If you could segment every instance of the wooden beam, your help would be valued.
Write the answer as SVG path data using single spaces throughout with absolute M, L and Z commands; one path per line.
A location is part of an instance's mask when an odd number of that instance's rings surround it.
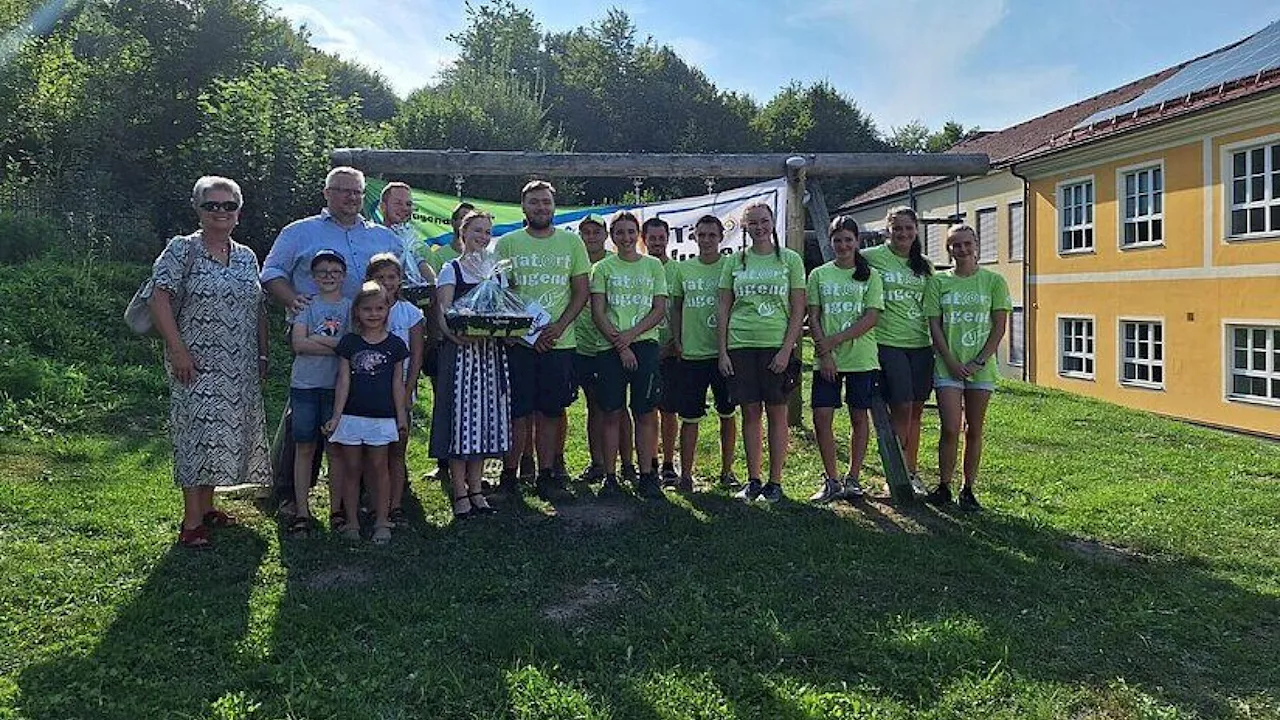
M 811 177 L 887 177 L 905 175 L 968 176 L 985 174 L 989 168 L 989 157 L 984 154 L 827 153 L 795 154 L 552 153 L 507 151 L 427 150 L 388 150 L 348 148 L 332 151 L 331 160 L 334 166 L 347 165 L 374 174 L 493 176 L 626 177 L 672 177 L 769 178 L 785 175 L 787 158 L 798 156 L 806 159 L 806 172 Z
M 785 160 L 787 193 L 786 216 L 786 247 L 795 251 L 803 258 L 805 254 L 805 228 L 806 208 L 804 202 L 806 191 L 806 177 L 809 169 L 807 159 L 799 156 L 793 156 Z M 793 428 L 803 427 L 803 371 L 800 380 L 788 398 L 788 425 Z M 793 349 L 793 358 L 802 362 L 803 337 Z

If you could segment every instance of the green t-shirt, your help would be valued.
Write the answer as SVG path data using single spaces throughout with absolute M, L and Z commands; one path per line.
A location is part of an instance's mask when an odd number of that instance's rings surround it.
M 660 346 L 666 346 L 673 341 L 670 323 L 671 311 L 672 304 L 668 302 L 667 309 L 657 327 L 657 338 Z M 669 260 L 663 264 L 666 284 L 669 292 L 675 292 L 671 289 L 675 287 L 675 274 L 678 263 L 673 260 Z
M 728 349 L 761 348 L 780 348 L 785 338 L 790 312 L 789 291 L 798 289 L 803 291 L 806 287 L 803 262 L 799 254 L 787 248 L 781 248 L 779 258 L 773 251 L 759 255 L 749 249 L 735 253 L 723 268 L 718 288 L 732 290 L 734 299 L 729 315 Z
M 672 298 L 682 298 L 682 317 L 681 324 L 682 358 L 686 360 L 702 360 L 718 358 L 717 312 L 719 285 L 724 266 L 734 260 L 728 256 L 720 256 L 716 262 L 705 265 L 697 256 L 675 263 L 674 284 L 670 286 Z
M 980 267 L 975 274 L 967 277 L 956 276 L 952 270 L 937 274 L 930 279 L 925 292 L 924 309 L 927 317 L 940 317 L 948 347 L 959 362 L 963 364 L 975 358 L 987 341 L 991 330 L 991 313 L 996 310 L 1012 311 L 1012 304 L 1006 281 L 1001 275 Z M 995 382 L 999 374 L 997 361 L 993 357 L 969 380 L 973 382 Z M 935 361 L 935 375 L 946 378 L 951 375 L 941 355 Z
M 833 261 L 814 269 L 808 279 L 807 304 L 821 308 L 821 324 L 824 335 L 829 337 L 848 330 L 870 309 L 884 310 L 883 285 L 878 272 L 873 269 L 866 281 L 858 281 L 853 278 L 854 269 L 839 268 Z M 861 372 L 879 369 L 876 330 L 872 328 L 867 332 L 852 340 L 841 343 L 833 351 L 837 372 Z
M 652 310 L 654 296 L 667 296 L 666 274 L 661 261 L 653 257 L 642 255 L 636 260 L 628 261 L 615 254 L 603 259 L 592 268 L 590 286 L 593 295 L 602 294 L 606 297 L 607 317 L 619 332 L 624 332 L 636 326 Z M 658 340 L 658 329 L 654 326 L 637 337 L 637 341 Z
M 879 316 L 876 328 L 878 344 L 903 348 L 915 348 L 930 347 L 931 341 L 923 310 L 923 296 L 928 276 L 916 276 L 909 266 L 906 258 L 899 257 L 886 244 L 861 251 L 871 266 L 880 272 L 884 290 L 885 309 Z
M 433 270 L 438 275 L 443 266 L 450 261 L 456 259 L 461 255 L 450 245 L 438 245 L 432 247 L 423 259 Z
M 575 320 L 576 352 L 581 355 L 592 356 L 610 349 L 611 345 L 606 339 L 595 324 L 591 314 L 589 303 Z M 614 252 L 606 251 L 605 257 L 613 256 Z
M 576 234 L 558 228 L 548 238 L 535 238 L 522 229 L 502 236 L 497 242 L 496 253 L 500 259 L 511 259 L 512 265 L 511 274 L 515 292 L 526 302 L 537 301 L 549 314 L 553 322 L 559 319 L 566 309 L 571 295 L 571 278 L 588 274 L 591 269 L 585 246 Z M 575 325 L 571 322 L 556 343 L 554 349 L 572 349 L 576 346 Z

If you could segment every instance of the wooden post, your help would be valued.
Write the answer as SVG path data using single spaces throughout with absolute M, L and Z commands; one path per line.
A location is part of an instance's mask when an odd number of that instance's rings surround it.
M 804 256 L 805 246 L 805 191 L 807 168 L 808 163 L 804 157 L 794 156 L 786 160 L 787 199 L 786 212 L 786 246 Z M 789 399 L 788 412 L 788 424 L 792 427 L 803 427 L 803 371 L 800 380 Z M 793 356 L 802 361 L 803 336 L 793 350 Z

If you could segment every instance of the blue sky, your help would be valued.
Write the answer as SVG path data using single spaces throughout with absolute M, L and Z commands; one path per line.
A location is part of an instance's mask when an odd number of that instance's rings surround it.
M 1098 93 L 1247 36 L 1280 17 L 1276 0 L 965 0 L 634 0 L 615 4 L 631 14 L 640 34 L 673 47 L 686 61 L 701 68 L 720 88 L 746 92 L 764 103 L 791 80 L 827 80 L 854 99 L 884 132 L 917 118 L 934 128 L 949 119 L 985 129 L 999 129 Z M 464 23 L 463 2 L 439 0 L 270 0 L 284 16 L 309 28 L 316 45 L 380 70 L 401 95 L 429 83 L 458 53 L 445 38 Z M 517 5 L 531 9 L 546 31 L 570 29 L 602 17 L 606 4 L 590 0 L 516 0 Z

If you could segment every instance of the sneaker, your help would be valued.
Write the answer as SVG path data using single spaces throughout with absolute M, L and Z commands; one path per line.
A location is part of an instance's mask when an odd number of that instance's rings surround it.
M 497 492 L 513 496 L 519 496 L 521 491 L 516 469 L 505 469 L 501 471 Z
M 691 493 L 694 489 L 694 481 L 692 477 L 685 476 L 678 479 L 675 485 L 675 491 L 683 493 Z
M 763 486 L 759 480 L 753 478 L 748 481 L 747 485 L 734 495 L 735 497 L 749 502 L 755 501 L 762 494 Z
M 973 493 L 971 488 L 965 487 L 960 491 L 958 499 L 958 506 L 960 510 L 971 512 L 977 512 L 983 509 L 981 505 L 977 500 Z
M 939 484 L 934 490 L 926 495 L 924 499 L 926 503 L 937 506 L 942 506 L 949 505 L 952 501 L 952 494 L 948 484 Z
M 537 473 L 535 462 L 532 454 L 521 455 L 518 467 L 518 477 L 523 480 L 533 479 Z
M 926 486 L 917 473 L 909 473 L 909 481 L 915 495 L 919 497 L 928 495 L 929 492 Z
M 611 496 L 617 496 L 623 494 L 623 489 L 617 477 L 614 473 L 606 474 L 601 488 L 598 494 L 600 497 Z
M 729 471 L 721 474 L 718 481 L 721 488 L 728 490 L 733 490 L 738 488 L 739 486 L 736 476 L 732 471 Z
M 563 455 L 557 457 L 553 464 L 551 469 L 554 476 L 562 482 L 567 483 L 572 479 L 567 470 Z
M 662 483 L 663 487 L 675 487 L 679 480 L 679 475 L 674 468 L 673 463 L 664 463 L 661 472 Z
M 856 476 L 848 475 L 843 479 L 843 495 L 844 499 L 852 501 L 864 497 L 864 491 L 860 484 L 859 480 Z
M 638 479 L 638 473 L 634 464 L 624 463 L 621 469 L 621 478 L 623 482 L 630 484 L 636 483 Z
M 606 474 L 602 465 L 593 464 L 588 467 L 578 476 L 577 481 L 584 483 L 594 483 L 603 479 Z
M 538 496 L 544 500 L 550 502 L 565 500 L 569 495 L 562 480 L 550 468 L 539 472 L 536 481 L 536 491 Z
M 825 475 L 822 476 L 822 486 L 812 495 L 808 499 L 809 502 L 820 504 L 827 504 L 843 496 L 844 488 L 840 482 Z
M 376 544 L 386 544 L 392 539 L 392 530 L 390 526 L 386 525 L 378 525 L 375 529 L 371 537 L 371 541 Z
M 784 497 L 781 484 L 774 482 L 769 482 L 764 485 L 758 499 L 761 501 L 772 504 L 779 502 Z
M 641 474 L 636 485 L 636 491 L 639 496 L 651 499 L 660 498 L 664 495 L 656 473 L 650 472 Z

